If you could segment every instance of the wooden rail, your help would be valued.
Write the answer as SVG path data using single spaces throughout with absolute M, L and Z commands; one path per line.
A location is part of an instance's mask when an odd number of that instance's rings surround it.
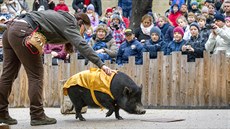
M 202 107 L 210 108 L 214 107 L 221 108 L 229 108 L 230 100 L 230 58 L 225 56 L 225 51 L 221 51 L 215 55 L 211 55 L 205 52 L 204 53 L 204 58 L 200 59 L 196 59 L 196 62 L 187 62 L 187 56 L 183 55 L 179 52 L 176 52 L 169 56 L 164 56 L 163 53 L 158 53 L 158 59 L 149 59 L 148 53 L 144 53 L 143 57 L 144 65 L 135 65 L 135 57 L 129 57 L 129 64 L 125 64 L 124 66 L 120 66 L 106 62 L 107 65 L 114 69 L 117 69 L 126 73 L 139 85 L 143 84 L 143 92 L 142 101 L 146 107 L 181 107 L 186 108 L 193 107 L 197 108 Z M 51 55 L 45 55 L 44 70 L 44 105 L 48 107 L 58 107 L 61 105 L 60 101 L 63 96 L 61 92 L 63 80 L 67 79 L 72 75 L 83 70 L 96 66 L 91 63 L 86 66 L 84 64 L 84 60 L 78 60 L 77 55 L 73 54 L 71 57 L 71 63 L 65 63 L 61 61 L 58 66 L 52 66 Z M 9 99 L 10 103 L 10 107 L 29 107 L 28 90 L 28 80 L 25 71 L 22 66 L 19 75 L 14 84 L 11 95 Z M 2 64 L 0 64 L 0 68 L 2 68 Z

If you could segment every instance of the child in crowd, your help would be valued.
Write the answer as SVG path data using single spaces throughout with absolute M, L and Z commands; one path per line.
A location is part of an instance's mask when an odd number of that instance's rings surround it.
M 140 27 L 135 30 L 135 36 L 138 40 L 139 42 L 143 43 L 147 40 L 151 38 L 150 35 L 150 31 L 153 26 L 154 26 L 153 21 L 153 17 L 148 14 L 146 14 L 142 17 Z
M 68 12 L 69 12 L 69 8 L 68 7 L 65 3 L 65 0 L 59 0 L 59 4 L 56 5 L 54 9 L 55 11 L 62 10 Z
M 160 16 L 157 20 L 157 26 L 160 28 L 162 37 L 164 39 L 161 39 L 168 43 L 173 40 L 173 31 L 174 27 L 169 24 L 168 18 L 164 16 Z
M 205 49 L 205 43 L 206 43 L 203 38 L 199 35 L 200 29 L 199 25 L 195 22 L 193 23 L 191 23 L 190 26 L 191 38 L 185 43 L 186 44 L 182 46 L 182 54 L 186 54 L 187 56 L 187 61 L 190 62 L 195 62 L 195 58 L 203 58 L 203 52 Z
M 200 35 L 204 40 L 205 43 L 208 39 L 211 32 L 209 28 L 206 27 L 206 17 L 202 15 L 200 15 L 200 17 L 199 15 L 197 19 L 198 23 L 198 24 L 200 28 Z
M 174 28 L 173 32 L 174 34 L 174 40 L 170 42 L 168 46 L 167 47 L 166 51 L 166 55 L 171 55 L 173 51 L 181 51 L 182 46 L 185 44 L 185 40 L 183 39 L 184 33 L 184 31 L 182 27 L 178 26 L 179 27 Z
M 161 38 L 161 30 L 157 27 L 153 27 L 150 32 L 151 38 L 152 39 L 147 40 L 144 45 L 143 48 L 144 46 L 143 52 L 149 52 L 150 59 L 154 59 L 157 58 L 157 52 L 160 51 L 164 51 L 165 49 L 166 44 Z
M 89 43 L 104 63 L 105 60 L 109 60 L 114 61 L 117 55 L 118 49 L 118 48 L 114 39 L 114 38 L 107 37 L 109 36 L 109 30 L 106 24 L 99 24 L 95 31 L 95 38 L 92 38 Z
M 225 20 L 226 26 L 230 28 L 230 17 L 226 17 Z
M 13 17 L 12 16 L 9 12 L 7 7 L 5 6 L 1 6 L 1 10 L 0 15 L 1 16 L 5 17 L 8 21 L 9 20 Z
M 99 24 L 103 23 L 101 24 L 107 24 L 107 26 L 110 21 L 110 19 L 113 13 L 113 9 L 109 7 L 109 9 L 108 7 L 105 11 L 105 15 L 102 17 L 101 18 L 99 21 Z
M 207 19 L 209 14 L 208 9 L 209 11 L 208 7 L 204 6 L 203 6 L 201 11 L 201 15 L 205 16 Z
M 177 24 L 181 27 L 183 28 L 184 32 L 184 34 L 183 39 L 187 41 L 189 38 L 190 40 L 190 36 L 191 36 L 188 23 L 185 17 L 183 16 L 179 17 L 177 20 Z
M 85 31 L 84 35 L 84 39 L 85 39 L 88 44 L 91 39 L 93 34 L 93 32 L 94 32 L 92 27 L 90 27 Z
M 196 16 L 201 13 L 198 7 L 199 3 L 197 1 L 193 1 L 192 3 L 191 1 L 191 10 L 189 10 L 189 12 L 193 12 Z
M 115 40 L 118 47 L 122 44 L 125 39 L 124 33 L 125 27 L 125 26 L 121 18 L 121 16 L 117 14 L 113 14 L 112 17 L 112 19 L 110 25 L 111 31 L 112 29 L 113 36 Z
M 178 10 L 180 9 L 178 5 L 176 4 L 174 4 L 171 8 L 171 12 L 168 17 L 169 20 L 174 27 L 177 27 L 178 25 L 176 21 L 178 17 L 180 17 L 182 15 L 180 11 Z
M 121 45 L 118 51 L 117 57 L 116 61 L 118 65 L 123 65 L 124 63 L 128 63 L 128 60 L 129 56 L 135 56 L 135 64 L 139 65 L 143 63 L 143 45 L 136 39 L 134 34 L 132 30 L 130 29 L 126 29 L 125 32 L 125 37 L 126 39 L 124 43 L 122 44 Z
M 87 12 L 86 13 L 90 19 L 91 23 L 91 25 L 94 29 L 98 26 L 99 22 L 99 16 L 98 15 L 95 11 L 95 9 L 93 4 L 89 4 L 87 7 Z
M 194 13 L 190 12 L 188 14 L 188 19 L 187 17 L 188 23 L 189 25 L 194 22 L 196 22 L 196 15 Z
M 182 4 L 180 10 L 181 14 L 186 18 L 188 17 L 188 8 L 186 4 Z

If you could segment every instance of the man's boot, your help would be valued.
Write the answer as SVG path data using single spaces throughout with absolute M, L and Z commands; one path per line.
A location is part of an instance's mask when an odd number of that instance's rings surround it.
M 8 115 L 0 115 L 0 123 L 4 123 L 9 125 L 13 125 L 17 124 L 17 120 L 12 118 Z
M 30 126 L 34 126 L 45 125 L 56 124 L 56 122 L 57 122 L 55 118 L 50 118 L 45 115 L 44 118 L 36 119 L 32 119 L 30 124 L 32 125 Z

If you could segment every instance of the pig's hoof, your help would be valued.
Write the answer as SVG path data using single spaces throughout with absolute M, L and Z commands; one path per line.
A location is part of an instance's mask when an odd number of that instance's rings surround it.
M 82 121 L 86 121 L 86 119 L 82 117 L 79 117 L 79 120 Z
M 113 111 L 109 111 L 106 113 L 106 117 L 108 117 L 112 115 L 113 113 Z
M 124 119 L 120 116 L 116 117 L 118 120 L 122 120 Z

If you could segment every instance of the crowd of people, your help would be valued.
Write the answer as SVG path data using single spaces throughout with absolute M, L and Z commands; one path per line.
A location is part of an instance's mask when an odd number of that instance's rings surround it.
M 229 8 L 230 2 L 226 1 L 222 6 L 223 1 L 216 1 L 215 3 L 211 0 L 207 0 L 202 3 L 194 0 L 192 1 L 178 0 L 169 0 L 170 9 L 165 12 L 165 16 L 154 17 L 151 12 L 143 16 L 139 27 L 134 29 L 129 28 L 132 5 L 132 0 L 124 1 L 126 0 L 118 0 L 118 7 L 107 7 L 104 14 L 102 14 L 101 0 L 73 0 L 72 7 L 75 13 L 83 12 L 87 14 L 91 22 L 91 27 L 87 29 L 83 35 L 85 39 L 93 48 L 101 59 L 102 61 L 109 60 L 118 64 L 121 65 L 128 62 L 128 56 L 136 56 L 136 64 L 142 64 L 142 52 L 150 52 L 150 58 L 157 58 L 157 51 L 163 51 L 165 55 L 169 55 L 174 51 L 182 51 L 182 53 L 188 55 L 188 61 L 195 61 L 195 58 L 203 57 L 202 53 L 205 49 L 211 53 L 215 53 L 219 50 L 228 50 L 228 42 L 229 36 L 226 32 L 228 31 L 230 25 Z M 25 0 L 7 0 L 1 7 L 1 13 L 0 18 L 1 24 L 19 15 L 27 12 L 30 10 L 28 4 Z M 32 8 L 32 11 L 48 10 L 49 9 L 57 11 L 61 10 L 69 12 L 69 7 L 66 5 L 65 0 L 59 0 L 59 3 L 55 5 L 54 0 L 34 0 Z M 53 64 L 57 64 L 58 60 L 62 59 L 69 63 L 70 56 L 65 52 L 64 45 L 54 45 L 47 44 L 44 48 L 44 54 L 51 54 L 53 58 Z M 80 55 L 79 58 L 85 58 Z M 217 42 L 221 40 L 221 43 Z
M 101 0 L 72 0 L 72 8 L 76 14 L 81 12 L 85 13 L 89 17 L 91 25 L 82 35 L 86 41 L 95 51 L 101 59 L 102 61 L 109 60 L 113 63 L 117 63 L 119 65 L 123 65 L 124 63 L 128 63 L 129 56 L 135 56 L 136 64 L 143 64 L 142 58 L 143 52 L 149 52 L 149 54 L 151 59 L 157 58 L 157 52 L 163 51 L 165 55 L 169 55 L 174 51 L 180 51 L 184 54 L 188 55 L 188 61 L 194 62 L 196 58 L 202 58 L 205 50 L 211 53 L 217 53 L 218 50 L 226 50 L 228 56 L 230 53 L 230 34 L 228 33 L 230 26 L 230 1 L 226 0 L 225 2 L 221 0 L 207 0 L 203 1 L 199 0 L 169 0 L 170 7 L 163 16 L 159 15 L 152 15 L 155 14 L 151 11 L 143 16 L 142 17 L 141 22 L 138 28 L 130 28 L 130 17 L 132 14 L 132 0 L 118 0 L 118 7 L 109 7 L 105 9 L 104 14 L 102 14 L 102 6 Z M 25 0 L 7 0 L 1 6 L 1 13 L 0 18 L 1 24 L 19 15 L 30 11 L 28 4 Z M 48 9 L 57 11 L 60 10 L 69 12 L 70 8 L 66 5 L 65 0 L 59 0 L 59 3 L 55 4 L 53 0 L 34 0 L 33 5 L 31 10 L 34 11 L 48 10 Z M 53 58 L 53 64 L 56 65 L 58 60 L 62 59 L 66 62 L 69 62 L 70 55 L 65 52 L 64 45 L 47 44 L 43 50 L 45 54 L 51 54 Z M 85 58 L 79 54 L 78 58 Z

